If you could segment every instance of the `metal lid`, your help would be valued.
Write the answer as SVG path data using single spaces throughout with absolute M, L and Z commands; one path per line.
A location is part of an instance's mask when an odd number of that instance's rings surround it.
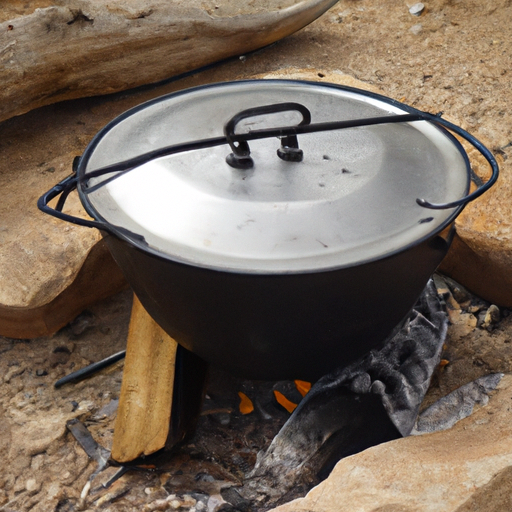
M 247 109 L 285 103 L 299 104 L 311 113 L 311 124 L 409 114 L 412 109 L 387 98 L 357 90 L 326 84 L 279 80 L 255 80 L 211 85 L 179 92 L 142 105 L 120 116 L 98 134 L 84 154 L 81 171 L 86 179 L 95 170 L 168 146 L 206 139 L 217 141 L 209 147 L 176 153 L 151 160 L 117 176 L 105 175 L 83 180 L 81 194 L 90 213 L 97 218 L 144 237 L 149 250 L 168 258 L 200 266 L 254 273 L 299 272 L 344 267 L 380 258 L 401 250 L 438 232 L 454 218 L 459 209 L 431 210 L 419 205 L 415 199 L 424 198 L 437 203 L 449 203 L 462 197 L 469 188 L 469 166 L 465 153 L 453 136 L 435 124 L 427 121 L 389 123 L 299 134 L 296 141 L 301 150 L 293 148 L 294 136 L 285 138 L 284 151 L 303 152 L 301 161 L 287 161 L 276 154 L 282 143 L 275 136 L 227 145 L 223 127 L 235 116 L 232 127 L 237 134 L 278 127 L 308 124 L 307 114 L 285 107 L 282 112 L 236 116 Z M 247 169 L 234 167 L 228 156 L 238 148 L 243 154 L 244 144 L 248 144 L 253 165 Z M 301 158 L 292 153 L 291 160 Z

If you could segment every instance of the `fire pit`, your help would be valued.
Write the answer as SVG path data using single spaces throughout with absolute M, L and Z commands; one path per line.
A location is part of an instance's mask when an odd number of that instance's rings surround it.
M 446 331 L 446 319 L 431 282 L 410 314 L 412 307 L 451 244 L 454 220 L 466 204 L 486 191 L 498 178 L 498 165 L 490 152 L 468 133 L 449 122 L 378 95 L 331 84 L 272 80 L 209 85 L 161 98 L 125 113 L 100 132 L 76 163 L 75 173 L 40 198 L 40 209 L 64 220 L 102 230 L 108 246 L 146 310 L 164 330 L 182 345 L 183 362 L 199 358 L 248 379 L 298 378 L 317 382 L 272 442 L 234 498 L 263 508 L 326 475 L 339 458 L 413 431 L 420 406 L 439 358 Z M 470 194 L 471 169 L 466 152 L 449 130 L 472 144 L 490 164 L 493 173 L 489 181 Z M 185 416 L 179 404 L 192 405 L 186 394 L 201 373 L 180 363 L 182 379 L 175 380 L 172 419 L 180 424 Z M 93 221 L 72 217 L 62 212 L 68 194 L 76 188 Z M 267 139 L 277 136 L 281 143 L 276 156 Z M 60 196 L 55 209 L 48 207 L 49 200 Z M 220 117 L 224 135 L 218 135 Z
M 321 379 L 310 389 L 307 382 L 254 382 L 233 377 L 214 367 L 211 372 L 204 403 L 196 431 L 189 441 L 132 463 L 105 471 L 102 480 L 109 487 L 128 472 L 143 471 L 160 475 L 161 486 L 157 486 L 153 510 L 168 507 L 216 507 L 224 503 L 222 510 L 261 511 L 303 495 L 314 485 L 326 477 L 338 459 L 398 437 L 446 428 L 471 412 L 470 404 L 486 399 L 486 393 L 495 388 L 502 374 L 489 375 L 454 392 L 460 403 L 454 405 L 453 396 L 442 400 L 419 414 L 420 406 L 440 359 L 445 339 L 448 319 L 443 301 L 431 281 L 404 326 L 379 350 L 372 351 L 360 360 Z M 128 491 L 129 479 L 98 496 L 100 477 L 92 479 L 86 491 L 92 490 L 91 496 L 83 495 L 100 503 L 118 498 Z M 106 460 L 100 449 L 81 426 L 72 421 L 69 428 L 84 448 L 100 463 Z

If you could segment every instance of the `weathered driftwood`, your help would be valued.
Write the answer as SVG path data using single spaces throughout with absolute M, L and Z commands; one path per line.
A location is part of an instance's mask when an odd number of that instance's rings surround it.
M 0 66 L 2 70 L 0 93 L 0 121 L 38 107 L 66 99 L 110 93 L 162 80 L 235 55 L 240 55 L 275 42 L 310 23 L 337 2 L 337 0 L 269 0 L 258 2 L 247 0 L 193 0 L 179 1 L 157 0 L 130 0 L 102 2 L 90 0 L 57 0 L 56 5 L 37 9 L 32 13 L 0 23 Z

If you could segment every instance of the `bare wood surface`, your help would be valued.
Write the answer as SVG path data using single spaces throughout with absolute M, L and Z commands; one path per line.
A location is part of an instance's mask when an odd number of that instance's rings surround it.
M 149 315 L 135 296 L 133 304 L 127 343 L 126 357 L 118 411 L 114 429 L 114 436 L 111 457 L 116 461 L 121 463 L 131 461 L 143 455 L 148 455 L 164 448 L 169 431 L 171 413 L 177 344 Z
M 197 0 L 176 1 L 160 0 L 134 0 L 107 2 L 92 0 L 56 0 L 54 5 L 43 7 L 0 23 L 0 65 L 2 69 L 0 96 L 0 121 L 41 106 L 67 99 L 110 93 L 165 79 L 229 57 L 243 54 L 270 44 L 289 35 L 307 25 L 335 4 L 338 0 L 268 0 L 257 2 L 250 0 L 227 1 Z

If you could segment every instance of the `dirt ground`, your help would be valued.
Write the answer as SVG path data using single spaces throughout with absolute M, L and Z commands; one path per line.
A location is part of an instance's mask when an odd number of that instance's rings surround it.
M 123 349 L 129 320 L 131 294 L 129 290 L 93 306 L 53 337 L 30 340 L 0 339 L 0 371 L 4 381 L 0 389 L 0 452 L 5 461 L 0 470 L 0 511 L 64 511 L 93 510 L 127 511 L 138 510 L 219 510 L 230 489 L 241 484 L 244 474 L 253 467 L 258 450 L 266 448 L 289 414 L 272 401 L 271 384 L 237 380 L 220 373 L 222 384 L 221 401 L 215 401 L 215 381 L 210 385 L 196 434 L 175 455 L 164 454 L 143 463 L 159 470 L 131 471 L 107 489 L 101 488 L 119 469 L 111 466 L 93 480 L 91 491 L 84 501 L 80 496 L 89 478 L 97 468 L 97 462 L 90 459 L 66 427 L 67 422 L 75 418 L 81 421 L 100 445 L 109 449 L 112 443 L 113 429 L 122 376 L 122 361 L 84 381 L 54 388 L 54 383 L 61 377 Z M 512 314 L 501 307 L 498 321 L 489 325 L 483 324 L 490 304 L 468 294 L 460 298 L 462 306 L 450 295 L 448 302 L 451 323 L 442 364 L 433 376 L 431 388 L 424 402 L 426 406 L 463 384 L 489 373 L 512 371 Z M 258 409 L 246 416 L 239 413 L 238 391 L 243 391 L 253 399 L 258 395 L 263 402 L 264 415 Z M 298 489 L 290 499 L 304 494 L 305 489 Z
M 409 14 L 410 4 L 388 0 L 343 0 L 318 20 L 296 34 L 264 50 L 232 60 L 176 82 L 107 97 L 79 100 L 46 107 L 0 124 L 0 150 L 10 163 L 33 169 L 62 155 L 62 168 L 69 163 L 70 154 L 78 154 L 107 121 L 132 106 L 175 89 L 208 82 L 235 79 L 291 67 L 316 69 L 319 74 L 336 69 L 380 88 L 387 95 L 430 112 L 443 112 L 487 143 L 502 157 L 501 172 L 509 174 L 512 148 L 512 128 L 510 75 L 512 67 L 512 5 L 509 0 L 483 1 L 426 0 L 424 13 L 419 17 Z M 246 468 L 253 464 L 256 451 L 269 441 L 272 431 L 285 416 L 276 412 L 275 422 L 267 429 L 252 426 L 240 452 L 245 456 L 231 461 L 228 456 L 229 437 L 213 448 L 206 448 L 200 436 L 193 441 L 191 451 L 173 461 L 164 473 L 130 472 L 110 488 L 81 501 L 80 493 L 96 466 L 66 429 L 66 422 L 76 417 L 85 423 L 98 443 L 107 448 L 111 445 L 115 411 L 122 375 L 122 362 L 86 381 L 54 389 L 56 379 L 124 348 L 130 311 L 131 293 L 127 291 L 93 306 L 53 337 L 28 340 L 0 339 L 0 460 L 0 511 L 140 510 L 173 509 L 213 511 L 221 505 L 221 487 L 238 482 Z M 482 374 L 512 371 L 512 314 L 501 308 L 500 322 L 487 328 L 480 325 L 490 304 L 458 296 L 462 309 L 454 307 L 445 357 L 449 363 L 436 373 L 426 404 Z M 205 414 L 199 432 L 215 432 L 224 419 Z M 111 467 L 93 484 L 98 486 L 116 471 Z M 238 425 L 235 394 L 231 426 Z M 175 495 L 166 505 L 157 501 Z

